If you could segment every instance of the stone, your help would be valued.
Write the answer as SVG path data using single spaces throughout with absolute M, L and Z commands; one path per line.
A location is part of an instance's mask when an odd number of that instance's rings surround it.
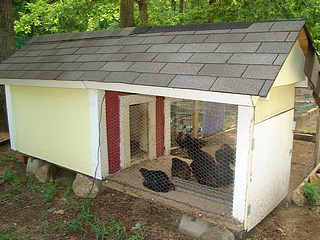
M 213 227 L 207 231 L 202 234 L 201 235 L 199 239 L 202 240 L 210 240 L 214 239 L 215 240 L 235 240 L 234 234 L 232 232 L 225 228 Z
M 41 167 L 37 170 L 35 175 L 36 177 L 39 181 L 44 183 L 54 179 L 54 175 L 56 171 L 56 167 L 52 164 L 47 164 Z
M 182 233 L 188 235 L 192 237 L 199 238 L 203 233 L 207 231 L 215 225 L 213 224 L 197 218 L 185 215 L 184 214 L 180 222 L 180 224 L 178 230 Z
M 299 188 L 295 190 L 292 193 L 292 194 L 291 198 L 294 203 L 298 206 L 304 206 L 306 203 L 306 199 L 302 191 Z
M 26 172 L 36 174 L 36 173 L 38 169 L 46 164 L 46 162 L 42 160 L 30 157 L 29 157 L 27 162 L 26 171 Z
M 101 183 L 99 180 L 95 180 L 90 177 L 86 176 L 82 174 L 78 173 L 73 183 L 73 185 L 72 187 L 75 194 L 77 196 L 84 198 L 95 198 L 100 195 L 102 191 L 101 188 Z

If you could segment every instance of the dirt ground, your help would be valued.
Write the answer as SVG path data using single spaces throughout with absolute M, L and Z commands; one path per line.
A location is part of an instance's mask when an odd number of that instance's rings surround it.
M 125 226 L 129 229 L 139 223 L 150 228 L 146 239 L 180 239 L 188 240 L 194 239 L 178 232 L 178 228 L 182 215 L 180 212 L 110 189 L 106 188 L 101 196 L 93 200 L 91 205 L 93 213 L 97 215 L 103 221 L 107 221 L 110 216 L 122 220 Z M 63 196 L 58 195 L 55 200 L 49 203 L 45 203 L 38 195 L 26 188 L 19 189 L 19 201 L 7 201 L 5 193 L 5 185 L 0 185 L 0 233 L 4 234 L 9 228 L 14 236 L 23 236 L 23 239 L 57 239 L 57 233 L 52 231 L 47 231 L 47 226 L 56 224 L 59 221 L 63 221 L 73 214 L 72 209 L 69 211 L 59 211 L 66 200 Z M 280 204 L 276 209 L 251 231 L 243 236 L 243 239 L 279 239 L 320 240 L 320 207 L 315 207 L 307 205 L 301 208 L 287 202 L 287 204 Z M 311 170 L 313 166 L 312 156 L 314 151 L 314 144 L 306 141 L 295 141 L 292 164 L 292 173 L 290 186 L 290 190 L 295 189 Z M 2 144 L 0 147 L 0 155 L 10 152 L 10 148 L 8 144 Z M 15 160 L 11 167 L 18 170 L 24 170 L 25 165 Z M 61 239 L 83 239 L 76 233 L 64 235 Z M 5 169 L 0 167 L 0 180 L 3 175 Z M 82 201 L 73 195 L 73 201 Z

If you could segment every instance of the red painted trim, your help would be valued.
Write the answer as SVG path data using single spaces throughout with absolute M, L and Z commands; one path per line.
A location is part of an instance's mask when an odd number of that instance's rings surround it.
M 120 96 L 127 94 L 119 92 L 106 91 L 106 119 L 107 131 L 108 153 L 109 173 L 114 173 L 120 170 L 120 114 Z
M 157 95 L 156 100 L 156 156 L 159 157 L 164 155 L 165 148 L 164 145 L 164 128 L 165 124 L 164 107 L 164 97 L 158 97 Z

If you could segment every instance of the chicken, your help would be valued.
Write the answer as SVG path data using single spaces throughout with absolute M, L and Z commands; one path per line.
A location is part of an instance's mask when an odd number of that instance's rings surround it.
M 230 164 L 234 164 L 235 160 L 235 150 L 227 144 L 222 144 L 219 149 L 216 151 L 215 156 L 218 163 L 216 169 L 216 173 L 217 185 L 220 186 L 226 186 L 231 184 L 234 180 L 234 172 L 231 168 Z
M 216 171 L 216 163 L 214 158 L 209 154 L 199 149 L 191 149 L 187 151 L 187 152 L 189 156 L 193 161 L 190 165 L 192 172 L 196 178 L 199 183 L 205 185 L 213 187 L 217 187 L 216 179 L 215 175 Z
M 172 177 L 176 177 L 181 178 L 187 180 L 189 180 L 191 177 L 191 168 L 187 163 L 182 160 L 178 158 L 173 158 L 172 161 L 171 171 Z
M 234 164 L 235 162 L 235 151 L 232 147 L 227 144 L 222 144 L 219 149 L 216 151 L 215 156 L 216 159 L 218 163 L 225 162 L 230 164 Z
M 193 149 L 200 149 L 204 147 L 207 143 L 205 140 L 201 139 L 194 138 L 190 136 L 185 134 L 185 133 L 181 131 L 178 135 L 176 139 L 176 141 L 178 144 L 180 148 Z
M 148 170 L 144 168 L 142 168 L 139 170 L 144 178 L 144 180 L 143 185 L 151 190 L 158 192 L 168 192 L 171 190 L 175 190 L 175 188 L 174 184 L 170 182 L 169 178 L 165 172 L 157 170 Z

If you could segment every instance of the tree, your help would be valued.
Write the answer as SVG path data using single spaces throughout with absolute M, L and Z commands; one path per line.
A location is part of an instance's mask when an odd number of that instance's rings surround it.
M 121 0 L 120 3 L 120 27 L 122 28 L 129 27 L 133 27 L 134 25 L 134 0 Z
M 147 0 L 136 0 L 138 4 L 139 8 L 140 22 L 141 24 L 146 25 L 148 22 L 148 17 L 147 4 Z
M 12 3 L 13 2 L 5 0 L 0 0 L 0 24 L 1 22 L 0 29 L 0 63 L 7 58 L 15 52 L 15 35 L 13 27 Z M 6 110 L 5 95 L 5 91 L 4 86 L 0 86 L 0 131 L 8 131 L 8 124 Z

